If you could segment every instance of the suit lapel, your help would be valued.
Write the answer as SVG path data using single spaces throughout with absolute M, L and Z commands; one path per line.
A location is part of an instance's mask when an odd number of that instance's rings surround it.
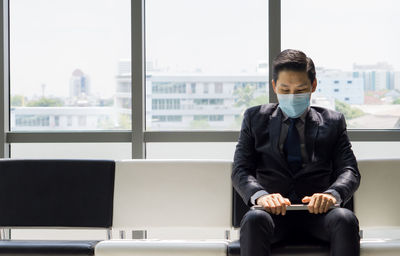
M 315 142 L 318 135 L 319 126 L 319 122 L 318 113 L 312 108 L 311 107 L 308 115 L 307 115 L 305 131 L 305 139 L 307 151 L 309 159 L 312 163 L 315 157 L 314 151 L 315 147 Z
M 269 122 L 269 130 L 271 145 L 274 152 L 281 157 L 279 150 L 279 140 L 281 128 L 281 122 L 282 116 L 279 110 L 279 108 L 275 108 L 277 109 L 271 114 Z
M 279 146 L 280 135 L 281 131 L 282 119 L 282 114 L 278 107 L 272 114 L 270 117 L 269 127 L 269 131 L 271 144 L 272 149 L 276 157 L 280 161 L 282 166 L 285 167 L 285 171 L 289 176 L 293 176 L 292 172 L 291 172 L 286 160 L 282 154 L 280 153 Z

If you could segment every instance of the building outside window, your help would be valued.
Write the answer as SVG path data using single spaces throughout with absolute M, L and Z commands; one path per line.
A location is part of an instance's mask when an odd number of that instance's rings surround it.
M 221 83 L 215 83 L 215 92 L 216 94 L 220 94 L 223 93 L 223 84 Z
M 204 94 L 208 94 L 209 92 L 209 84 L 208 83 L 204 83 L 203 86 L 203 92 Z

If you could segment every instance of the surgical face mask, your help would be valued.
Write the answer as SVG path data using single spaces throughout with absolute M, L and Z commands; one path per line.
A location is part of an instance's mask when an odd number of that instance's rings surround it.
M 302 115 L 310 105 L 310 100 L 311 94 L 309 91 L 308 93 L 292 94 L 277 94 L 278 99 L 279 103 L 279 106 L 284 113 L 289 117 L 292 118 L 296 118 Z

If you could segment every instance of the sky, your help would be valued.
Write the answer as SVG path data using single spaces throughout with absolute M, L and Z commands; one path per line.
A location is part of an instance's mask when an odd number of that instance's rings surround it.
M 44 94 L 64 97 L 68 96 L 70 78 L 73 71 L 78 67 L 90 77 L 92 93 L 104 97 L 111 97 L 115 91 L 118 60 L 130 58 L 130 0 L 12 0 L 10 4 L 10 32 L 11 94 L 22 94 L 30 97 L 42 94 L 42 84 L 46 85 Z M 268 60 L 268 0 L 146 0 L 146 59 L 167 70 L 172 73 L 192 72 L 196 70 L 209 74 L 222 74 L 254 73 L 259 62 Z M 362 64 L 373 64 L 380 61 L 385 61 L 394 66 L 396 70 L 400 70 L 400 35 L 397 31 L 400 26 L 400 1 L 390 0 L 323 0 L 282 0 L 282 49 L 293 48 L 302 50 L 313 59 L 317 66 L 347 70 L 351 70 L 353 63 Z
M 400 35 L 399 31 L 400 23 L 400 1 L 391 0 L 288 0 L 282 0 L 282 49 L 289 48 L 301 49 L 312 58 L 317 66 L 321 66 L 346 70 L 352 70 L 353 63 L 362 64 L 374 64 L 378 62 L 386 62 L 392 65 L 396 70 L 400 71 Z

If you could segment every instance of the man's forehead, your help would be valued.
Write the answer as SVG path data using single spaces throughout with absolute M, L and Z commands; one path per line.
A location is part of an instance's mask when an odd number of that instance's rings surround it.
M 292 85 L 294 84 L 289 85 L 284 83 L 279 83 L 278 81 L 278 85 L 282 87 L 287 87 L 287 88 L 295 86 L 296 87 L 307 87 L 310 85 L 307 83 L 296 84 Z
M 310 80 L 309 79 L 307 72 L 298 71 L 284 70 L 278 73 L 277 82 L 279 83 L 288 84 L 297 83 L 301 84 L 306 83 Z

